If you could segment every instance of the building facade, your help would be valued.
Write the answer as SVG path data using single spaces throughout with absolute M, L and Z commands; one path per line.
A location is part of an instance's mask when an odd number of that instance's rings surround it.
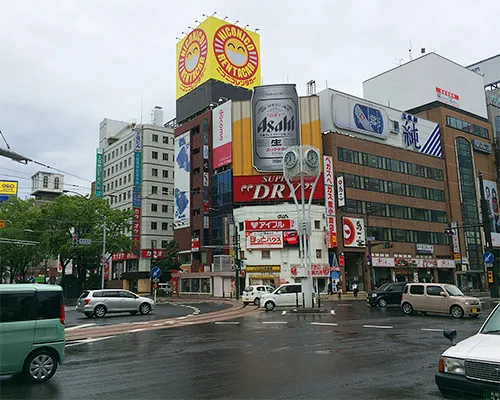
M 96 187 L 96 196 L 101 196 L 107 199 L 112 207 L 133 211 L 130 234 L 134 242 L 133 251 L 113 254 L 111 279 L 122 287 L 140 293 L 150 292 L 151 285 L 150 274 L 151 265 L 154 258 L 162 258 L 168 242 L 173 239 L 173 232 L 174 132 L 173 128 L 164 126 L 161 108 L 156 107 L 153 112 L 153 120 L 151 124 L 140 124 L 104 119 L 100 126 L 100 144 L 97 154 Z
M 32 187 L 31 194 L 35 199 L 35 203 L 38 205 L 42 205 L 53 201 L 64 192 L 64 174 L 50 173 L 39 171 L 31 177 L 32 181 Z

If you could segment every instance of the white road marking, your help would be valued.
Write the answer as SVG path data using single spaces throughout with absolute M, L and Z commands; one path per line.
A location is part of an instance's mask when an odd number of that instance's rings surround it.
M 70 331 L 83 328 L 92 326 L 96 325 L 95 323 L 91 323 L 89 324 L 85 324 L 71 327 L 67 328 L 65 328 L 65 331 Z
M 423 331 L 434 332 L 443 332 L 443 329 L 426 328 L 425 328 L 420 329 Z
M 285 311 L 283 311 L 281 315 L 286 315 L 287 312 Z
M 144 328 L 138 328 L 140 329 L 136 329 L 128 331 L 128 333 L 134 333 L 138 332 L 143 331 L 146 329 Z
M 287 321 L 263 321 L 262 324 L 287 324 Z
M 218 322 L 214 322 L 214 324 L 223 325 L 237 325 L 241 322 L 235 321 L 216 321 Z
M 338 326 L 338 324 L 336 323 L 331 323 L 315 322 L 311 322 L 311 325 L 328 326 Z
M 112 336 L 110 336 L 95 338 L 89 338 L 70 343 L 65 345 L 65 347 L 70 347 L 85 344 L 90 344 L 94 342 L 103 340 L 110 339 L 116 337 L 116 335 Z
M 332 315 L 335 315 L 335 310 L 332 309 L 330 312 Z
M 386 329 L 391 329 L 394 327 L 392 326 L 384 326 L 368 325 L 363 325 L 363 328 L 369 328 Z

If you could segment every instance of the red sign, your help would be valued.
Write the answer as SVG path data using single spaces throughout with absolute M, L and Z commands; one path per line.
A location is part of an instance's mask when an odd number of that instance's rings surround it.
M 292 266 L 291 269 L 291 274 L 295 276 L 296 276 L 298 271 L 297 270 L 297 266 Z
M 242 202 L 265 201 L 284 201 L 293 199 L 292 194 L 287 183 L 282 175 L 259 175 L 257 176 L 237 176 L 233 177 L 233 192 L 234 202 L 240 203 Z M 313 199 L 324 199 L 324 186 L 323 177 L 320 176 L 314 192 Z M 307 182 L 304 184 L 306 200 L 308 199 L 314 182 Z M 294 183 L 295 193 L 298 199 L 301 199 L 301 183 Z
M 329 238 L 328 242 L 328 246 L 329 248 L 333 248 L 337 247 L 337 242 L 336 225 L 335 216 L 328 216 L 327 218 L 328 230 Z
M 191 250 L 194 251 L 199 251 L 200 249 L 200 243 L 199 238 L 192 238 L 191 241 Z
M 294 227 L 294 221 L 289 219 L 280 219 L 276 220 L 245 220 L 245 231 L 269 231 L 292 230 Z
M 340 267 L 344 267 L 345 265 L 345 260 L 344 255 L 339 255 L 338 260 L 339 258 L 339 265 Z
M 105 280 L 109 280 L 109 264 L 107 264 L 104 268 L 104 278 Z
M 132 259 L 136 259 L 140 257 L 138 257 L 132 253 L 119 252 L 117 253 L 113 253 L 112 256 L 112 260 L 115 261 L 119 261 Z
M 133 250 L 137 250 L 140 249 L 140 236 L 134 236 L 136 237 L 132 237 L 133 245 L 132 243 L 132 248 Z
M 133 221 L 132 224 L 132 234 L 135 235 L 140 235 L 140 222 L 138 221 Z
M 141 213 L 141 209 L 139 208 L 134 208 L 133 211 L 133 215 L 132 219 L 135 221 L 139 221 L 140 219 Z
M 173 295 L 177 295 L 178 294 L 179 282 L 179 278 L 177 277 L 172 277 L 172 293 Z
M 165 249 L 153 249 L 155 250 L 147 249 L 143 249 L 141 252 L 141 258 L 145 259 L 156 258 L 164 258 L 165 256 Z

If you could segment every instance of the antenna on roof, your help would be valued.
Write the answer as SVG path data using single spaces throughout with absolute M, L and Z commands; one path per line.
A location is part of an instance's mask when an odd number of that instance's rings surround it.
M 412 47 L 411 38 L 410 40 L 409 43 L 410 41 L 409 56 L 409 57 L 410 62 L 413 58 L 412 57 Z

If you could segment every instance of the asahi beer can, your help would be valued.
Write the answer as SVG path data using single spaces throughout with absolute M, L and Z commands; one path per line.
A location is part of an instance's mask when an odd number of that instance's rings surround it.
M 289 146 L 300 145 L 299 101 L 295 84 L 280 84 L 255 87 L 252 98 L 252 119 L 253 167 L 260 172 L 282 172 L 283 168 L 282 159 L 284 151 Z

